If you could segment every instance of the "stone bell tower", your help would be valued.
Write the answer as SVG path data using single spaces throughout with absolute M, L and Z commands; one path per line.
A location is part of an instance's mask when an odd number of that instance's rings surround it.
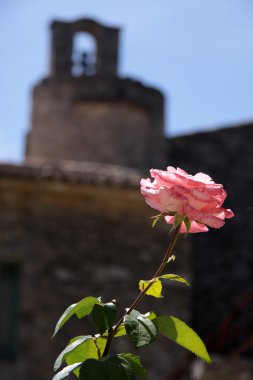
M 67 161 L 92 162 L 114 165 L 119 165 L 142 170 L 163 164 L 164 126 L 163 113 L 164 99 L 160 91 L 146 86 L 137 81 L 127 78 L 121 78 L 117 75 L 118 57 L 118 45 L 119 29 L 104 26 L 92 20 L 84 19 L 73 22 L 54 21 L 52 25 L 51 67 L 49 76 L 36 85 L 33 91 L 33 100 L 31 129 L 27 136 L 26 153 L 26 163 L 59 163 Z M 83 34 L 87 35 L 93 39 L 94 45 L 90 51 L 83 50 L 75 46 L 75 39 Z

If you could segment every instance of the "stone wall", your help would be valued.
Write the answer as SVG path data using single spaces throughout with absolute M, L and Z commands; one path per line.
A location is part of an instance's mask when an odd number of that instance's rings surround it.
M 208 337 L 210 349 L 214 351 L 227 351 L 240 350 L 241 344 L 246 342 L 250 332 L 252 332 L 253 288 L 253 207 L 252 199 L 253 189 L 253 161 L 252 157 L 253 137 L 253 124 L 248 124 L 214 131 L 175 138 L 168 141 L 168 156 L 170 165 L 178 166 L 192 174 L 201 171 L 212 176 L 215 182 L 222 183 L 228 194 L 225 206 L 232 209 L 236 216 L 227 222 L 221 230 L 213 230 L 205 234 L 192 235 L 192 249 L 193 259 L 192 263 L 194 283 L 194 295 L 192 304 L 193 312 L 193 318 L 196 329 L 204 336 Z M 249 351 L 250 347 L 246 347 L 245 352 Z M 237 304 L 238 310 L 233 309 Z M 220 326 L 225 317 L 225 322 Z
M 192 367 L 191 380 L 212 380 L 214 379 L 219 380 L 251 380 L 253 377 L 253 365 L 252 360 L 243 358 L 235 359 L 219 356 L 215 356 L 213 359 L 212 365 L 206 365 L 198 360 L 195 361 Z
M 56 162 L 62 160 L 72 160 L 81 162 L 90 161 L 131 167 L 143 170 L 165 161 L 164 150 L 165 146 L 163 112 L 163 96 L 159 91 L 144 86 L 140 83 L 115 77 L 105 78 L 94 76 L 95 77 L 70 78 L 61 79 L 51 78 L 43 81 L 35 87 L 33 92 L 32 125 L 27 139 L 26 162 L 31 162 L 35 159 L 40 159 L 46 162 Z
M 100 296 L 106 301 L 116 298 L 120 312 L 131 303 L 137 294 L 138 283 L 139 279 L 151 276 L 161 259 L 168 243 L 168 228 L 162 223 L 156 228 L 152 230 L 150 217 L 153 213 L 145 203 L 139 192 L 137 186 L 88 183 L 69 183 L 58 178 L 41 179 L 37 169 L 25 178 L 18 177 L 19 169 L 11 171 L 10 167 L 5 176 L 3 174 L 0 182 L 0 260 L 18 260 L 21 265 L 17 358 L 12 362 L 1 360 L 1 375 L 4 380 L 49 380 L 52 376 L 52 368 L 54 360 L 72 336 L 94 332 L 94 328 L 90 322 L 69 323 L 52 342 L 51 336 L 57 320 L 66 307 L 88 295 Z M 161 302 L 147 296 L 140 308 L 143 312 L 153 308 L 188 321 L 189 315 L 190 290 L 182 285 L 170 285 L 165 289 L 166 296 Z M 152 380 L 166 378 L 169 371 L 179 362 L 185 351 L 164 339 L 159 339 L 159 343 L 154 347 L 143 348 L 144 362 L 150 368 L 150 357 L 154 358 L 155 365 L 151 368 L 150 376 Z M 172 266 L 172 272 L 181 274 L 189 279 L 189 245 L 183 237 L 177 249 L 178 259 Z M 123 338 L 114 347 L 120 350 L 130 349 Z

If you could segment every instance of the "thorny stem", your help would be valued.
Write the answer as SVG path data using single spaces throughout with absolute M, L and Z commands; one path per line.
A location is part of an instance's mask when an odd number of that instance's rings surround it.
M 169 259 L 172 255 L 172 253 L 178 238 L 180 229 L 181 227 L 181 222 L 176 229 L 164 257 L 162 262 L 157 270 L 153 276 L 150 282 L 146 288 L 139 293 L 139 294 L 132 304 L 127 310 L 114 327 L 108 331 L 108 337 L 106 345 L 104 350 L 103 357 L 107 356 L 109 352 L 111 344 L 113 337 L 117 332 L 126 315 L 130 314 L 133 309 L 137 306 L 148 290 L 152 285 L 155 278 L 159 277 L 168 262 Z

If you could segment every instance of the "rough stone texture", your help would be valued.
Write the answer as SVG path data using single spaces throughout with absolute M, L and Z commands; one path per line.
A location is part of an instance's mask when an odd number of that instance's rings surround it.
M 253 124 L 240 126 L 171 139 L 168 144 L 168 155 L 170 159 L 170 164 L 181 167 L 193 174 L 200 171 L 210 174 L 216 182 L 223 184 L 229 195 L 225 205 L 234 211 L 235 217 L 227 222 L 221 230 L 213 230 L 205 234 L 196 235 L 192 237 L 192 250 L 193 257 L 192 266 L 194 282 L 194 295 L 192 304 L 194 325 L 202 336 L 208 336 L 210 349 L 214 351 L 221 351 L 236 350 L 240 353 L 240 345 L 246 341 L 252 331 L 253 291 L 253 261 L 252 248 L 253 240 L 251 231 L 253 230 L 252 205 L 253 177 L 252 164 Z M 234 310 L 234 306 L 238 306 L 238 310 Z M 219 324 L 226 318 L 222 326 Z
M 32 127 L 28 137 L 26 159 L 28 163 L 35 159 L 42 159 L 46 162 L 61 160 L 92 161 L 127 166 L 144 170 L 165 161 L 164 154 L 165 139 L 163 133 L 163 97 L 158 91 L 145 87 L 137 82 L 117 78 L 105 79 L 96 76 L 91 78 L 73 78 L 62 81 L 50 79 L 44 81 L 34 88 L 33 99 Z
M 46 162 L 55 162 L 61 160 L 92 161 L 131 167 L 143 170 L 165 162 L 164 111 L 164 99 L 161 92 L 130 79 L 124 79 L 117 76 L 118 36 L 118 29 L 105 27 L 91 20 L 79 20 L 71 23 L 55 21 L 52 25 L 52 38 L 51 71 L 49 76 L 35 87 L 33 92 L 32 115 L 31 129 L 27 136 L 26 153 L 26 159 L 29 163 L 36 159 L 42 159 Z M 84 74 L 79 77 L 73 76 L 71 71 L 72 63 L 73 40 L 75 33 L 85 31 L 95 37 L 97 45 L 95 74 L 91 76 Z
M 153 231 L 149 217 L 152 213 L 135 187 L 112 185 L 84 183 L 73 184 L 60 179 L 36 177 L 38 170 L 33 172 L 33 177 L 24 178 L 24 169 L 19 173 L 16 166 L 11 177 L 2 173 L 0 185 L 0 260 L 6 258 L 19 261 L 21 265 L 19 328 L 18 356 L 15 362 L 1 361 L 1 378 L 8 380 L 16 378 L 23 380 L 45 380 L 51 378 L 53 362 L 71 336 L 94 332 L 94 328 L 90 322 L 69 323 L 53 341 L 50 340 L 55 324 L 60 315 L 68 305 L 88 295 L 101 296 L 106 300 L 117 299 L 120 312 L 133 300 L 137 293 L 139 279 L 151 275 L 159 263 L 168 242 L 167 228 L 163 223 Z M 182 285 L 171 283 L 165 290 L 166 298 L 158 302 L 148 296 L 139 309 L 145 311 L 155 308 L 164 313 L 169 313 L 185 320 L 189 319 L 190 290 Z M 145 364 L 150 368 L 150 357 L 154 358 L 156 365 L 152 367 L 150 376 L 153 380 L 165 378 L 169 370 L 179 361 L 183 351 L 163 338 L 158 345 L 143 350 Z M 177 249 L 178 260 L 172 264 L 172 272 L 178 272 L 188 278 L 189 247 L 183 237 Z M 128 346 L 124 339 L 118 339 L 114 349 L 126 350 Z
M 212 365 L 210 366 L 205 365 L 203 362 L 197 361 L 193 364 L 191 380 L 232 380 L 251 380 L 253 377 L 253 364 L 251 360 L 243 359 L 239 359 L 235 360 L 219 356 L 215 356 Z
M 59 181 L 63 183 L 81 184 L 108 185 L 118 186 L 127 188 L 132 187 L 136 188 L 139 184 L 141 175 L 139 171 L 129 168 L 112 165 L 106 165 L 102 163 L 81 162 L 71 161 L 61 161 L 56 164 L 46 164 L 38 160 L 33 160 L 33 165 L 26 165 L 0 164 L 0 179 L 9 179 L 13 178 L 22 180 L 27 179 L 34 180 Z

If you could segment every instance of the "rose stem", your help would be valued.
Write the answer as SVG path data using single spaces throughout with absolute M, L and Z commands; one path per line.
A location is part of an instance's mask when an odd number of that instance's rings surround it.
M 180 227 L 181 229 L 181 223 L 175 230 L 175 231 L 168 248 L 162 261 L 162 262 L 152 278 L 151 281 L 145 289 L 140 292 L 140 293 L 129 308 L 127 310 L 115 326 L 114 328 L 109 331 L 108 332 L 108 337 L 103 356 L 104 357 L 108 355 L 113 336 L 116 334 L 119 327 L 123 321 L 126 315 L 130 314 L 130 313 L 139 303 L 153 283 L 152 280 L 153 280 L 160 275 L 168 262 L 169 257 L 171 256 L 179 235 Z

